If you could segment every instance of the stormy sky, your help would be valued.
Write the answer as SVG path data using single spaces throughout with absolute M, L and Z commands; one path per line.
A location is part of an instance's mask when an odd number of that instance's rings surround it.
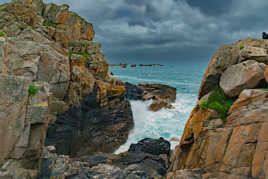
M 215 51 L 221 46 L 247 37 L 260 38 L 263 31 L 268 31 L 268 0 L 227 0 L 223 1 L 219 0 L 43 0 L 46 2 L 53 2 L 57 4 L 65 3 L 70 5 L 70 9 L 76 12 L 93 24 L 96 32 L 95 41 L 103 43 L 103 51 L 109 62 L 162 62 L 164 63 L 169 62 L 174 63 L 189 62 L 208 61 Z M 9 0 L 0 0 L 4 2 Z

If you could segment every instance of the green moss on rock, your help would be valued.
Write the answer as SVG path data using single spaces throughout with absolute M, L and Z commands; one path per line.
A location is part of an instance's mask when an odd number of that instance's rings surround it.
M 89 57 L 88 56 L 87 52 L 83 51 L 76 52 L 70 51 L 69 54 L 70 56 L 74 54 L 80 55 L 84 57 L 84 59 L 85 57 L 87 61 Z
M 0 30 L 0 37 L 4 37 L 6 34 L 4 31 Z
M 227 116 L 228 111 L 231 106 L 234 102 L 234 100 L 230 99 L 227 98 L 224 93 L 220 88 L 218 88 L 211 92 L 210 96 L 209 96 L 207 101 L 203 101 L 199 106 L 203 109 L 211 109 L 217 111 L 219 115 L 222 119 L 225 119 Z
M 38 93 L 38 89 L 37 88 L 34 84 L 30 84 L 28 90 L 29 96 L 32 96 Z
M 43 26 L 50 27 L 56 27 L 56 24 L 51 21 L 47 20 L 46 19 L 43 23 Z

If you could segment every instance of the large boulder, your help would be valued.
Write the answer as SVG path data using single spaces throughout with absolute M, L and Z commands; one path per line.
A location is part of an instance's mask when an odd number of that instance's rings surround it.
M 237 64 L 230 67 L 225 70 L 220 79 L 220 86 L 223 90 L 228 96 L 233 97 L 238 96 L 244 89 L 248 89 L 256 87 L 262 79 L 264 79 L 265 64 L 256 62 L 252 60 L 249 60 L 242 63 Z
M 45 140 L 49 119 L 49 85 L 44 82 L 37 82 L 33 83 L 29 80 L 24 78 L 0 74 L 0 141 L 0 177 L 17 177 L 22 176 L 35 178 L 33 177 L 39 172 L 39 164 Z
M 213 56 L 205 73 L 202 82 L 200 86 L 199 92 L 198 99 L 201 99 L 205 95 L 218 86 L 221 75 L 227 68 L 231 66 L 246 60 L 254 60 L 260 63 L 268 64 L 268 57 L 267 53 L 268 47 L 268 41 L 261 39 L 252 39 L 248 38 L 231 44 L 222 46 Z
M 265 48 L 256 47 L 248 46 L 247 47 L 241 46 L 240 56 L 240 60 L 244 60 L 254 58 L 262 57 L 266 57 L 268 56 L 267 51 Z
M 238 45 L 230 44 L 232 45 L 227 45 L 222 47 L 214 54 L 206 71 L 205 71 L 203 79 L 200 86 L 199 91 L 198 99 L 200 99 L 205 95 L 218 86 L 219 80 L 222 72 L 228 67 L 237 63 L 239 59 L 239 49 Z
M 268 67 L 267 65 L 264 73 L 264 75 L 265 79 L 268 84 Z

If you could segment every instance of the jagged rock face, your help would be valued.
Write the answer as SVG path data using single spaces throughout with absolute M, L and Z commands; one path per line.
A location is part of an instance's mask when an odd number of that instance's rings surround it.
M 94 37 L 95 32 L 92 25 L 83 19 L 75 13 L 70 11 L 68 5 L 58 6 L 52 3 L 48 4 L 44 4 L 41 0 L 14 0 L 2 8 L 6 12 L 0 12 L 6 16 L 2 16 L 1 20 L 5 22 L 10 27 L 1 26 L 0 24 L 0 28 L 7 32 L 9 36 L 17 36 L 22 30 L 28 26 L 32 26 L 36 28 L 40 32 L 46 32 L 42 33 L 50 39 L 56 40 L 58 42 L 67 47 L 69 42 L 72 42 L 78 40 L 86 40 L 91 41 Z
M 7 75 L 0 74 L 0 147 L 1 145 L 0 153 L 0 177 L 32 177 L 36 176 L 39 169 L 39 164 L 46 135 L 49 119 L 48 120 L 49 114 L 49 85 L 44 82 L 37 82 L 33 83 L 28 79 Z M 35 94 L 29 93 L 29 85 L 33 85 L 36 90 Z
M 43 4 L 42 0 L 13 0 L 12 2 L 0 6 L 0 29 L 4 31 L 6 35 L 0 38 L 0 74 L 11 76 L 15 82 L 17 78 L 24 78 L 30 82 L 41 81 L 49 86 L 50 92 L 49 106 L 50 110 L 47 118 L 49 119 L 49 143 L 58 146 L 63 142 L 71 148 L 65 149 L 59 147 L 59 151 L 63 153 L 67 153 L 73 156 L 102 152 L 110 152 L 114 150 L 126 140 L 129 131 L 133 126 L 133 121 L 131 109 L 128 101 L 124 100 L 126 90 L 121 81 L 111 77 L 107 62 L 104 56 L 101 52 L 101 45 L 93 42 L 94 32 L 92 25 L 74 13 L 68 10 L 68 5 Z M 26 134 L 19 142 L 15 135 L 12 145 L 26 145 L 28 139 Z M 34 134 L 37 138 L 46 129 L 40 129 L 39 125 L 31 124 L 41 131 L 34 130 Z M 34 163 L 38 161 L 41 151 L 40 149 L 34 156 Z M 31 160 L 32 154 L 24 153 L 23 157 L 27 160 Z M 22 102 L 19 113 L 23 114 L 23 106 L 27 104 Z M 16 119 L 12 120 L 10 125 L 15 125 L 19 117 Z M 17 110 L 18 106 L 10 106 L 7 108 L 13 110 L 13 107 Z M 102 145 L 105 140 L 110 141 L 110 144 Z M 63 136 L 62 140 L 57 141 L 57 136 Z M 6 108 L 2 115 L 9 114 Z M 6 145 L 8 153 L 11 146 Z M 40 113 L 40 121 L 44 115 Z M 31 169 L 27 164 L 24 168 Z M 7 153 L 3 154 L 6 158 Z M 29 127 L 22 130 L 28 130 Z M 17 165 L 20 167 L 20 161 Z M 71 132 L 66 135 L 66 132 Z
M 244 90 L 230 109 L 230 114 L 226 119 L 226 121 L 222 127 L 216 129 L 210 130 L 203 128 L 199 136 L 191 143 L 177 148 L 174 161 L 173 170 L 201 168 L 203 171 L 203 178 L 231 178 L 240 177 L 245 178 L 250 177 L 263 178 L 267 178 L 267 170 L 268 164 L 266 160 L 267 151 L 266 148 L 267 139 L 265 132 L 267 127 L 268 113 L 267 114 L 268 105 L 267 101 L 268 93 L 266 90 L 259 89 L 259 90 L 252 89 L 250 90 Z
M 264 179 L 268 177 L 267 146 L 268 141 L 265 132 L 268 125 L 268 98 L 267 83 L 262 85 L 265 72 L 265 64 L 267 64 L 267 54 L 264 54 L 268 46 L 268 42 L 263 40 L 253 39 L 247 39 L 232 45 L 232 48 L 245 44 L 245 51 L 251 51 L 252 53 L 245 55 L 242 46 L 240 52 L 236 54 L 230 53 L 231 56 L 224 56 L 227 60 L 233 57 L 238 58 L 237 64 L 233 64 L 217 72 L 220 79 L 215 79 L 210 83 L 207 76 L 211 71 L 221 69 L 212 67 L 211 64 L 221 63 L 216 60 L 223 60 L 222 57 L 213 59 L 204 77 L 200 90 L 204 92 L 204 84 L 214 84 L 223 88 L 224 94 L 234 97 L 235 101 L 229 109 L 226 119 L 220 117 L 216 110 L 203 108 L 201 104 L 206 100 L 212 90 L 208 91 L 208 95 L 204 95 L 193 110 L 186 124 L 180 144 L 176 148 L 172 160 L 171 172 L 167 176 L 167 178 L 202 178 L 206 179 L 213 178 L 222 178 L 226 179 L 237 178 L 257 178 Z
M 160 138 L 161 139 L 146 139 L 146 141 L 139 141 L 138 144 L 131 144 L 134 145 L 140 145 L 142 142 L 142 148 L 148 150 L 138 151 L 129 151 L 118 155 L 110 154 L 102 154 L 91 156 L 86 156 L 79 159 L 71 159 L 67 156 L 59 155 L 51 153 L 46 150 L 43 154 L 42 158 L 41 169 L 40 177 L 47 178 L 56 177 L 54 176 L 62 177 L 66 177 L 72 179 L 79 178 L 83 178 L 87 179 L 92 178 L 111 178 L 115 179 L 136 178 L 154 178 L 163 179 L 169 166 L 169 156 L 170 146 L 169 142 L 165 140 Z M 161 149 L 160 146 L 164 146 L 165 150 Z M 158 148 L 160 151 L 155 152 Z

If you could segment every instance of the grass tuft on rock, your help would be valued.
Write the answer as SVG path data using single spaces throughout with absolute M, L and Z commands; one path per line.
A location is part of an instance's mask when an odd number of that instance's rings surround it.
M 74 54 L 80 55 L 86 58 L 87 61 L 89 57 L 88 56 L 87 52 L 83 51 L 76 52 L 70 51 L 69 53 L 70 57 L 73 53 Z
M 230 99 L 227 98 L 224 93 L 220 88 L 218 88 L 213 91 L 212 92 L 208 98 L 208 100 L 207 101 L 203 101 L 199 106 L 203 109 L 211 109 L 217 111 L 220 117 L 224 120 L 227 116 L 228 111 L 234 102 L 234 100 Z
M 4 31 L 0 30 L 0 37 L 4 37 L 6 34 Z
M 242 50 L 246 47 L 244 45 L 240 45 L 240 50 Z
M 50 27 L 56 27 L 56 24 L 51 21 L 47 20 L 46 19 L 43 23 L 43 26 Z
M 30 84 L 28 90 L 29 95 L 32 96 L 36 95 L 38 93 L 38 89 L 37 88 L 34 84 Z

